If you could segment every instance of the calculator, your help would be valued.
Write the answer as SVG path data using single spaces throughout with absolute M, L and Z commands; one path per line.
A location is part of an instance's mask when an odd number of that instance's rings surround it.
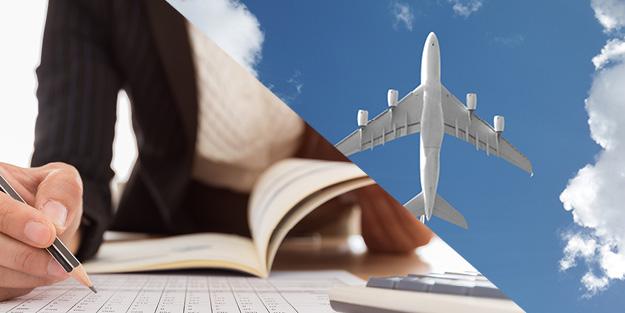
M 338 312 L 353 313 L 357 312 L 366 313 L 405 313 L 480 312 L 485 313 L 506 312 L 525 312 L 512 301 L 484 276 L 475 272 L 444 272 L 446 273 L 414 274 L 403 276 L 377 277 L 371 277 L 365 286 L 345 286 L 331 289 L 329 295 L 332 308 Z

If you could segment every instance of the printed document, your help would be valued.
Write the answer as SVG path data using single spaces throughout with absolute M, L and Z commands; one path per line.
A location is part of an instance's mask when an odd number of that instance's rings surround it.
M 201 313 L 205 312 L 220 313 L 297 313 L 313 313 L 334 312 L 329 305 L 328 290 L 335 286 L 362 285 L 363 281 L 344 271 L 315 271 L 313 272 L 275 272 L 267 279 L 246 276 L 218 275 L 126 274 L 91 275 L 98 292 L 94 294 L 90 290 L 70 279 L 55 285 L 37 288 L 27 295 L 0 303 L 0 312 L 41 313 L 87 312 L 128 313 L 150 312 L 167 313 Z

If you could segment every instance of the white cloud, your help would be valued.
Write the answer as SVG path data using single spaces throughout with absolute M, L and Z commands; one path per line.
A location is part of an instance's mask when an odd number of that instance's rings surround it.
M 302 72 L 299 70 L 294 70 L 292 75 L 285 81 L 281 81 L 276 84 L 269 83 L 267 86 L 270 90 L 284 102 L 288 104 L 293 104 L 296 99 L 303 93 L 304 84 L 302 80 Z
M 588 272 L 582 276 L 581 282 L 587 287 L 588 291 L 585 295 L 585 297 L 589 297 L 595 294 L 600 291 L 602 291 L 606 289 L 609 283 L 608 279 L 604 277 L 598 277 L 591 272 Z
M 616 38 L 608 40 L 605 46 L 601 49 L 601 53 L 593 58 L 592 61 L 596 69 L 599 69 L 603 67 L 608 63 L 612 61 L 622 61 L 625 57 L 625 40 Z
M 619 0 L 591 0 L 591 5 L 595 13 L 595 16 L 604 28 L 605 31 L 608 32 L 621 28 L 625 25 L 625 1 Z
M 414 19 L 414 15 L 409 5 L 405 3 L 393 2 L 391 6 L 391 13 L 394 19 L 393 26 L 396 30 L 402 24 L 407 30 L 412 31 L 413 27 Z
M 481 8 L 483 4 L 483 0 L 447 0 L 452 4 L 452 8 L 455 14 L 466 18 L 467 17 L 476 12 Z
M 615 1 L 599 0 L 592 0 L 591 5 L 599 22 L 603 25 L 605 32 L 618 37 L 609 39 L 599 54 L 592 59 L 597 70 L 585 105 L 589 116 L 588 121 L 592 139 L 602 147 L 602 151 L 597 155 L 595 163 L 586 165 L 569 181 L 567 186 L 560 196 L 564 208 L 572 213 L 574 223 L 582 227 L 571 234 L 562 237 L 566 242 L 563 257 L 560 261 L 560 268 L 564 270 L 581 265 L 576 262 L 582 260 L 587 270 L 581 281 L 589 296 L 608 288 L 611 280 L 625 280 L 625 212 L 625 118 L 625 40 L 615 35 L 625 27 L 624 5 Z
M 229 54 L 233 59 L 256 75 L 255 67 L 261 59 L 262 47 L 264 36 L 258 20 L 248 9 L 245 5 L 238 0 L 218 0 L 214 1 L 194 0 L 167 0 L 173 6 L 214 42 Z
M 584 236 L 577 234 L 573 234 L 566 237 L 568 241 L 564 251 L 565 256 L 560 260 L 560 269 L 563 271 L 575 266 L 577 258 L 582 258 L 586 260 L 590 258 L 595 254 L 597 247 L 596 241 L 591 238 L 584 238 Z
M 607 246 L 603 246 L 601 249 L 601 264 L 607 278 L 614 279 L 621 279 L 621 280 L 625 278 L 625 253 L 614 252 L 612 247 Z
M 293 74 L 287 81 L 287 83 L 291 85 L 295 90 L 295 95 L 301 95 L 304 84 L 301 81 L 301 75 L 302 77 L 301 71 L 297 70 L 293 72 Z

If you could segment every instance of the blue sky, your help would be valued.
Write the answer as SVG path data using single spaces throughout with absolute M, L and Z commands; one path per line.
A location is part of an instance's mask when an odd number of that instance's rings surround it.
M 496 113 L 506 116 L 506 137 L 532 160 L 537 174 L 532 178 L 505 162 L 477 151 L 472 147 L 449 136 L 443 140 L 439 193 L 464 214 L 470 225 L 469 232 L 434 219 L 430 225 L 439 235 L 529 312 L 608 312 L 624 306 L 625 283 L 616 279 L 608 288 L 587 299 L 580 278 L 587 270 L 583 265 L 561 272 L 558 262 L 563 258 L 564 234 L 578 230 L 570 212 L 564 210 L 559 195 L 581 167 L 595 161 L 595 155 L 602 149 L 589 137 L 588 116 L 584 106 L 595 72 L 591 59 L 599 53 L 607 38 L 588 1 L 485 1 L 472 12 L 453 10 L 454 1 L 427 1 L 328 1 L 271 3 L 255 1 L 243 1 L 256 17 L 264 34 L 262 57 L 256 67 L 259 78 L 281 96 L 306 120 L 332 142 L 336 142 L 356 128 L 356 109 L 368 109 L 372 116 L 385 109 L 387 88 L 399 89 L 400 97 L 418 85 L 422 45 L 429 31 L 437 32 L 441 47 L 442 82 L 462 100 L 467 92 L 478 92 L 477 114 L 489 122 Z M 354 156 L 353 160 L 399 200 L 406 201 L 420 190 L 418 168 L 418 135 L 398 140 L 381 148 Z M 407 5 L 413 17 L 404 15 L 403 21 L 395 17 L 402 5 Z

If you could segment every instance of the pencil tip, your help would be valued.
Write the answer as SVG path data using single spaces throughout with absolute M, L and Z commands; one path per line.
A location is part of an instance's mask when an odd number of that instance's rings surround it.
M 88 288 L 94 293 L 98 293 L 96 289 L 95 290 L 94 286 L 89 286 Z

